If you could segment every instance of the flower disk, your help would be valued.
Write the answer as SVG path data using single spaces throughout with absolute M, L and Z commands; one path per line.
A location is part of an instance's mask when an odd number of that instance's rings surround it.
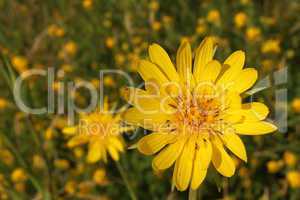
M 228 150 L 241 159 L 247 161 L 246 151 L 243 143 L 238 135 L 260 135 L 270 133 L 277 129 L 273 124 L 264 121 L 269 112 L 268 108 L 261 102 L 242 103 L 241 94 L 250 89 L 257 80 L 257 71 L 253 68 L 243 69 L 245 58 L 244 52 L 238 51 L 231 54 L 222 64 L 213 58 L 216 47 L 213 38 L 205 38 L 196 50 L 194 61 L 192 57 L 192 52 L 189 42 L 183 41 L 177 52 L 175 68 L 168 55 L 164 49 L 155 43 L 149 47 L 149 54 L 150 60 L 141 60 L 137 70 L 145 82 L 145 89 L 127 88 L 123 90 L 123 96 L 133 107 L 127 110 L 124 116 L 127 123 L 145 128 L 154 131 L 139 140 L 137 147 L 140 152 L 147 155 L 155 155 L 152 164 L 154 170 L 164 170 L 174 165 L 173 183 L 179 191 L 186 190 L 189 186 L 193 189 L 197 189 L 204 179 L 211 161 L 218 172 L 224 176 L 229 177 L 235 173 L 235 164 L 228 152 Z

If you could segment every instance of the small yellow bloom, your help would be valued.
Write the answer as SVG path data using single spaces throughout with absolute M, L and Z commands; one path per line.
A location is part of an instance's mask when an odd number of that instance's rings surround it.
M 84 154 L 84 152 L 82 148 L 80 147 L 76 147 L 73 151 L 73 152 L 77 158 L 81 158 Z
M 239 170 L 239 176 L 244 177 L 242 178 L 249 177 L 250 173 L 249 169 L 245 167 L 241 167 Z
M 207 25 L 203 23 L 199 24 L 198 24 L 196 28 L 196 32 L 201 35 L 204 35 L 207 31 Z
M 249 27 L 248 29 L 247 27 L 246 34 L 246 38 L 250 41 L 256 41 L 260 39 L 261 34 L 261 30 L 259 28 L 255 27 Z
M 165 15 L 162 17 L 162 22 L 166 25 L 168 25 L 172 22 L 173 18 L 171 16 Z
M 101 168 L 99 169 L 98 169 L 94 172 L 93 179 L 94 182 L 99 185 L 103 185 L 107 184 L 107 180 L 106 173 L 105 169 Z
M 47 128 L 45 134 L 45 139 L 47 140 L 51 140 L 53 138 L 54 134 L 53 129 L 51 128 Z
M 262 66 L 264 71 L 269 71 L 274 67 L 274 63 L 273 60 L 269 59 L 265 59 L 263 60 L 262 61 Z
M 153 11 L 157 11 L 159 8 L 159 2 L 155 0 L 152 0 L 149 5 L 149 8 Z
M 292 108 L 295 113 L 300 113 L 300 98 L 296 97 L 298 98 L 293 99 L 292 104 Z
M 126 60 L 124 55 L 120 53 L 119 53 L 115 55 L 115 60 L 118 66 L 119 65 L 120 65 L 124 64 L 125 60 Z
M 80 145 L 88 143 L 89 145 L 87 158 L 87 162 L 92 163 L 96 162 L 100 160 L 107 162 L 107 152 L 115 161 L 119 160 L 119 154 L 125 151 L 125 144 L 121 136 L 121 133 L 132 129 L 131 127 L 121 127 L 120 123 L 121 117 L 120 115 L 113 115 L 107 111 L 109 111 L 109 105 L 106 98 L 103 107 L 102 111 L 96 111 L 92 113 L 88 114 L 82 114 L 80 117 L 80 122 L 78 125 L 64 128 L 63 131 L 64 134 L 74 136 L 68 141 L 67 146 L 70 148 Z
M 155 31 L 159 31 L 161 28 L 161 23 L 158 21 L 153 21 L 151 25 L 152 29 Z
M 286 165 L 291 167 L 295 165 L 297 161 L 297 157 L 296 156 L 293 152 L 287 151 L 285 152 L 284 153 L 283 158 Z
M 300 172 L 298 171 L 291 171 L 287 173 L 287 177 L 286 177 L 289 184 L 292 188 L 300 188 Z
M 11 180 L 15 183 L 23 182 L 27 180 L 27 176 L 25 172 L 22 168 L 18 168 L 14 170 L 11 175 Z
M 281 161 L 276 161 L 272 160 L 272 161 L 267 162 L 267 168 L 269 173 L 277 173 L 283 166 L 283 162 Z
M 262 44 L 261 51 L 263 53 L 272 53 L 277 54 L 281 52 L 280 44 L 280 40 L 276 39 L 271 39 L 266 41 Z
M 77 46 L 75 42 L 71 41 L 70 41 L 66 43 L 63 48 L 65 52 L 69 55 L 74 55 L 77 51 Z
M 220 23 L 220 12 L 216 9 L 212 9 L 214 10 L 210 10 L 207 15 L 207 21 L 211 23 L 216 25 Z
M 114 79 L 110 76 L 105 76 L 103 82 L 105 86 L 110 86 L 111 87 L 115 85 L 115 83 Z
M 68 64 L 64 64 L 60 67 L 66 72 L 72 72 L 73 70 L 73 69 L 72 65 Z
M 86 195 L 90 193 L 93 187 L 94 186 L 92 182 L 88 181 L 83 182 L 79 183 L 78 188 L 79 192 L 78 190 L 79 197 L 81 194 L 82 196 Z
M 91 9 L 93 5 L 93 0 L 83 0 L 82 2 L 82 6 L 86 9 Z
M 0 149 L 0 158 L 1 162 L 2 162 L 7 165 L 10 166 L 14 163 L 14 159 L 13 155 L 9 150 L 5 149 Z
M 44 159 L 39 155 L 37 154 L 33 156 L 33 162 L 32 160 L 33 166 L 34 168 L 39 169 L 43 169 L 45 167 L 45 163 Z
M 6 99 L 0 97 L 0 110 L 4 109 L 8 107 L 9 103 Z
M 22 56 L 13 56 L 11 61 L 14 68 L 20 73 L 21 73 L 27 70 L 28 68 L 28 62 L 26 58 Z
M 295 51 L 292 49 L 288 49 L 286 53 L 287 58 L 290 59 L 294 58 L 295 54 Z
M 108 37 L 107 39 L 106 37 L 105 43 L 106 47 L 110 49 L 114 47 L 115 43 L 115 39 L 112 37 Z
M 64 170 L 69 169 L 70 165 L 69 161 L 64 159 L 55 159 L 54 162 L 54 166 L 59 169 Z
M 48 35 L 54 37 L 61 37 L 65 35 L 65 33 L 64 29 L 55 24 L 53 24 L 49 26 L 47 30 Z
M 234 17 L 234 21 L 235 25 L 237 28 L 241 28 L 245 26 L 247 22 L 247 16 L 244 12 L 241 12 L 237 13 Z
M 70 195 L 74 195 L 77 189 L 77 183 L 74 181 L 69 181 L 65 184 L 64 188 L 65 192 Z

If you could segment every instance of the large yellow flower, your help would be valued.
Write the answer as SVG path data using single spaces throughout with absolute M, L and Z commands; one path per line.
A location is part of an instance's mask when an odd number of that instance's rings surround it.
M 105 101 L 102 112 L 98 111 L 88 114 L 81 114 L 80 119 L 78 125 L 74 126 L 67 127 L 63 129 L 63 133 L 67 135 L 72 135 L 71 139 L 68 141 L 67 146 L 71 148 L 80 145 L 87 143 L 89 144 L 87 159 L 87 162 L 93 163 L 101 160 L 107 163 L 107 152 L 109 153 L 113 160 L 118 161 L 120 152 L 124 152 L 125 148 L 125 144 L 122 138 L 121 133 L 133 129 L 130 127 L 125 127 L 120 125 L 121 114 L 114 115 L 109 112 L 109 104 Z
M 196 51 L 194 60 L 192 63 L 192 51 L 189 43 L 184 41 L 178 49 L 175 68 L 166 52 L 159 45 L 154 44 L 149 47 L 150 61 L 141 59 L 138 71 L 145 82 L 145 89 L 127 88 L 123 91 L 124 98 L 135 107 L 129 108 L 123 116 L 127 123 L 143 127 L 154 132 L 143 137 L 137 144 L 138 150 L 144 154 L 149 155 L 155 154 L 152 164 L 154 170 L 164 170 L 170 167 L 175 163 L 173 174 L 173 183 L 179 191 L 186 190 L 190 185 L 192 189 L 197 189 L 204 179 L 211 161 L 218 172 L 227 178 L 235 173 L 235 164 L 228 152 L 228 150 L 241 159 L 247 161 L 246 151 L 243 143 L 238 135 L 260 135 L 269 133 L 277 130 L 274 125 L 263 120 L 267 117 L 269 110 L 263 103 L 253 102 L 243 104 L 241 94 L 250 89 L 257 79 L 257 71 L 253 68 L 243 69 L 245 58 L 244 51 L 237 51 L 232 54 L 221 64 L 213 58 L 216 46 L 212 38 L 205 38 Z

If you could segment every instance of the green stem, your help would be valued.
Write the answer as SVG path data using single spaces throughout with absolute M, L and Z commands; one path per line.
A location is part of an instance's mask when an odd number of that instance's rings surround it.
M 130 196 L 132 200 L 137 200 L 137 198 L 129 182 L 128 177 L 127 177 L 125 172 L 123 168 L 119 162 L 117 161 L 115 162 L 118 169 L 118 171 L 119 171 L 126 186 Z
M 197 190 L 194 190 L 190 187 L 189 189 L 188 200 L 197 200 Z

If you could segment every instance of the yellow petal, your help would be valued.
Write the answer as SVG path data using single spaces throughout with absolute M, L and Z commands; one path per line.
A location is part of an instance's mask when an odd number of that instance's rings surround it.
M 224 133 L 222 137 L 223 140 L 227 148 L 232 152 L 238 157 L 246 162 L 247 162 L 247 156 L 245 147 L 242 141 L 239 136 L 233 133 Z
M 176 61 L 177 69 L 180 77 L 183 82 L 184 83 L 189 85 L 187 86 L 192 86 L 190 85 L 192 82 L 192 55 L 191 48 L 189 43 L 185 41 L 186 42 L 182 42 L 177 52 Z
M 176 162 L 176 165 L 178 165 L 177 170 L 176 176 L 176 180 L 175 184 L 177 188 L 179 191 L 183 191 L 186 190 L 189 185 L 192 173 L 193 164 L 195 152 L 195 142 L 190 139 L 184 146 L 184 147 L 181 154 Z
M 257 121 L 264 120 L 267 116 L 269 112 L 269 111 L 268 107 L 264 104 L 259 102 L 254 102 L 250 103 L 242 104 L 242 112 L 244 117 L 245 117 L 244 121 Z
M 242 71 L 237 77 L 234 81 L 233 85 L 228 89 L 233 90 L 239 93 L 242 93 L 251 88 L 256 81 L 257 79 L 257 70 L 253 68 L 249 68 L 242 70 Z
M 146 60 L 141 60 L 138 67 L 138 71 L 141 76 L 142 77 L 144 81 L 154 80 L 160 85 L 164 84 L 164 83 L 168 82 L 168 81 L 167 77 L 163 73 L 156 65 Z
M 197 49 L 195 55 L 194 67 L 193 74 L 195 79 L 198 84 L 199 80 L 199 79 L 204 72 L 205 67 L 208 62 L 211 61 L 214 55 L 214 43 L 212 38 L 208 37 L 203 40 Z
M 165 75 L 171 81 L 179 82 L 179 76 L 176 70 L 167 53 L 162 47 L 157 44 L 154 44 L 150 45 L 149 49 L 148 49 L 151 62 L 152 62 L 159 66 L 160 69 Z
M 146 155 L 151 155 L 156 153 L 161 150 L 164 146 L 174 141 L 175 135 L 171 133 L 152 133 L 148 135 L 139 140 L 138 145 L 137 147 L 140 152 Z
M 122 152 L 124 151 L 124 143 L 123 143 L 121 138 L 117 137 L 110 137 L 109 142 L 110 142 L 110 146 L 111 145 L 119 151 Z
M 212 154 L 212 148 L 211 143 L 207 140 L 205 141 L 200 141 L 197 148 L 196 148 L 194 164 L 193 168 L 193 172 L 191 185 L 192 189 L 197 189 L 203 181 L 205 177 L 211 160 Z
M 198 80 L 198 82 L 209 81 L 214 82 L 218 76 L 221 70 L 221 65 L 218 61 L 214 60 L 208 62 L 203 70 L 203 73 L 199 75 Z
M 70 126 L 72 127 L 67 127 L 63 128 L 62 132 L 66 135 L 74 135 L 77 131 L 77 126 Z
M 242 105 L 242 100 L 239 94 L 235 92 L 227 92 L 225 101 L 226 99 L 225 106 L 228 112 L 231 112 L 229 111 L 240 109 Z
M 224 62 L 224 67 L 227 68 L 228 68 L 219 79 L 217 82 L 218 85 L 225 85 L 226 88 L 229 85 L 233 84 L 234 79 L 240 74 L 244 65 L 245 59 L 245 53 L 242 51 L 236 51 L 230 55 Z
M 170 167 L 175 161 L 181 153 L 185 142 L 185 140 L 181 139 L 180 138 L 177 142 L 170 144 L 162 150 L 159 154 L 155 156 L 152 162 L 152 165 L 154 169 L 159 170 L 164 170 Z
M 129 124 L 130 124 L 143 127 L 146 129 L 153 130 L 159 130 L 159 128 L 163 128 L 162 125 L 163 124 L 169 119 L 170 119 L 170 116 L 165 114 L 161 112 L 156 113 L 152 114 L 145 114 L 135 108 L 130 108 L 125 112 L 123 116 L 125 121 Z
M 117 149 L 112 146 L 108 146 L 108 151 L 113 160 L 118 161 L 119 159 L 119 154 L 117 150 Z
M 231 177 L 235 172 L 235 166 L 234 162 L 221 145 L 217 144 L 214 142 L 212 146 L 213 146 L 213 150 L 212 161 L 214 166 L 219 173 L 226 177 Z
M 243 135 L 260 135 L 267 134 L 273 132 L 277 130 L 277 127 L 274 125 L 270 123 L 263 121 L 259 121 L 257 122 L 247 122 L 233 125 L 234 130 L 235 128 L 236 133 Z
M 75 146 L 83 144 L 87 142 L 88 142 L 89 138 L 89 136 L 85 135 L 81 134 L 83 135 L 78 135 L 73 137 L 68 141 L 67 145 L 69 148 L 73 148 Z
M 91 163 L 98 162 L 96 161 L 100 160 L 101 156 L 101 148 L 103 148 L 101 141 L 102 140 L 94 140 L 89 143 L 89 149 L 87 157 L 87 162 Z

